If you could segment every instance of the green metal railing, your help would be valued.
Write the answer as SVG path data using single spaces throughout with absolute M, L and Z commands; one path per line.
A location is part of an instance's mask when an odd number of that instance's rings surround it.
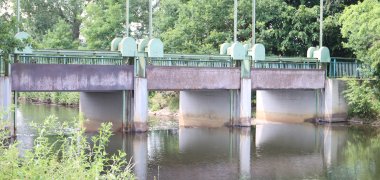
M 84 64 L 105 65 L 122 65 L 125 63 L 123 58 L 120 52 L 110 51 L 97 51 L 75 50 L 52 50 L 46 49 L 48 50 L 37 50 L 33 51 L 33 54 L 12 54 L 10 57 L 11 63 L 15 63 L 46 64 Z
M 152 58 L 148 61 L 150 65 L 159 66 L 176 66 L 197 67 L 212 67 L 219 68 L 228 67 L 232 67 L 232 61 L 230 56 L 214 55 L 189 55 L 169 54 L 165 54 L 163 58 Z
M 255 61 L 251 64 L 253 68 L 274 69 L 319 69 L 320 67 L 319 61 L 316 59 L 307 58 L 291 57 L 266 57 L 266 61 Z
M 94 56 L 72 55 L 66 55 L 34 54 L 21 54 L 17 55 L 11 55 L 11 62 L 14 63 L 38 64 L 83 64 L 104 65 L 123 65 L 124 61 L 123 57 L 119 56 L 107 56 L 109 57 L 103 56 Z
M 371 70 L 370 66 L 363 63 L 356 59 L 346 58 L 332 57 L 328 69 L 328 77 L 333 78 L 351 77 L 352 78 L 364 78 L 370 76 L 371 72 Z
M 99 51 L 81 50 L 64 50 L 48 49 L 45 49 L 41 50 L 35 50 L 34 49 L 33 54 L 38 55 L 57 55 L 76 56 L 101 56 L 108 57 L 121 56 L 120 52 L 116 51 Z

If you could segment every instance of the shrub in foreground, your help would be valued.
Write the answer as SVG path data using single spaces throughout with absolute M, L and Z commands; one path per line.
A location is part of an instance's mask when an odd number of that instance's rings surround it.
M 91 143 L 86 140 L 83 130 L 76 130 L 71 134 L 67 136 L 67 123 L 57 124 L 57 118 L 52 116 L 47 118 L 44 124 L 38 128 L 38 135 L 34 142 L 33 148 L 24 152 L 21 156 L 20 151 L 17 147 L 18 143 L 8 143 L 7 134 L 5 131 L 0 131 L 0 160 L 0 179 L 136 179 L 131 172 L 131 164 L 126 159 L 126 154 L 120 151 L 115 155 L 108 155 L 105 149 L 109 141 L 111 134 L 111 123 L 101 124 L 98 135 L 91 137 Z M 53 131 L 58 134 L 57 139 L 52 142 L 48 139 Z

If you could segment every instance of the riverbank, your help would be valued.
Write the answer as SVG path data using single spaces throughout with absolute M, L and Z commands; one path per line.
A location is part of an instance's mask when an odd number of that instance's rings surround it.
M 21 102 L 27 102 L 35 104 L 59 105 L 61 106 L 72 107 L 79 107 L 79 92 L 21 92 L 23 93 L 19 93 L 19 99 L 17 99 Z

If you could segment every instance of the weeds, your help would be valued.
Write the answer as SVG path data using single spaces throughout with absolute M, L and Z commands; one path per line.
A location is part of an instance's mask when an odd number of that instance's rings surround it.
M 7 132 L 4 130 L 0 132 L 0 179 L 135 179 L 134 175 L 130 172 L 132 167 L 129 161 L 126 160 L 126 154 L 120 151 L 115 155 L 110 156 L 105 150 L 109 141 L 111 134 L 111 123 L 102 124 L 98 135 L 92 137 L 90 142 L 88 142 L 83 130 L 79 130 L 75 127 L 70 127 L 70 123 L 58 123 L 57 118 L 53 116 L 49 116 L 42 125 L 38 126 L 35 123 L 33 126 L 38 127 L 38 135 L 34 142 L 33 148 L 27 151 L 21 156 L 17 146 L 18 142 L 9 144 L 6 138 Z M 57 140 L 50 142 L 50 135 L 53 131 L 57 133 Z M 4 125 L 0 125 L 0 129 L 4 129 Z

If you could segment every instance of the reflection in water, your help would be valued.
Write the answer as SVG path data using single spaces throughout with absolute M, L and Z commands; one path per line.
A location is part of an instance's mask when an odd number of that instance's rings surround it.
M 239 151 L 240 171 L 241 179 L 249 179 L 250 177 L 250 168 L 251 168 L 250 164 L 251 158 L 250 159 L 251 152 L 250 154 L 251 146 L 251 128 L 243 128 L 241 129 L 240 130 L 240 144 Z
M 38 124 L 42 124 L 47 117 L 51 115 L 54 115 L 59 118 L 60 121 L 65 122 L 72 122 L 73 118 L 78 117 L 79 113 L 77 109 L 73 108 L 70 108 L 59 106 L 35 105 L 33 104 L 26 103 L 24 104 L 19 104 L 19 105 L 16 111 L 16 129 L 17 141 L 20 142 L 18 146 L 22 155 L 24 151 L 33 147 L 34 141 L 36 134 L 36 130 L 30 126 L 31 122 L 34 122 Z
M 118 133 L 111 137 L 108 149 L 110 153 L 115 153 L 119 150 L 125 151 L 135 165 L 133 170 L 139 179 L 260 179 L 380 179 L 380 136 L 375 130 L 366 128 L 362 129 L 340 125 L 322 126 L 305 123 L 303 124 L 259 124 L 252 128 L 219 128 L 215 129 L 201 128 L 183 128 L 167 130 L 156 130 L 141 134 L 126 134 Z M 27 125 L 34 117 L 42 121 L 47 115 L 56 114 L 62 120 L 76 116 L 77 111 L 70 112 L 70 108 L 22 105 L 18 114 L 18 132 L 21 150 L 32 148 L 34 136 L 29 136 L 34 133 Z

